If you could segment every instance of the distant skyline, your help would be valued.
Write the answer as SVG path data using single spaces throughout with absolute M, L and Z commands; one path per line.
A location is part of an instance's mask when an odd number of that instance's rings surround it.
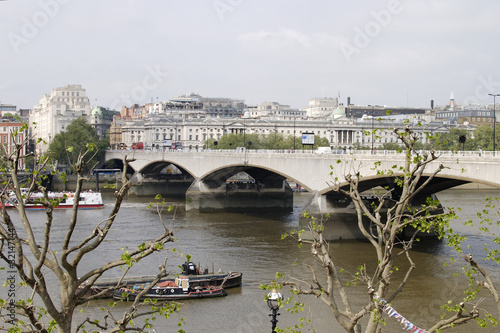
M 170 99 L 192 91 L 203 96 L 242 99 L 251 106 L 270 100 L 296 108 L 306 107 L 309 99 L 315 97 L 338 97 L 345 104 L 349 96 L 353 104 L 421 107 L 429 107 L 432 99 L 436 106 L 447 104 L 452 90 L 457 104 L 479 103 L 485 105 L 494 103 L 488 93 L 500 93 L 500 73 L 498 59 L 500 48 L 498 41 L 500 2 L 492 0 L 478 1 L 454 0 L 402 0 L 345 2 L 328 0 L 301 1 L 297 0 L 205 0 L 178 1 L 116 0 L 44 0 L 32 1 L 10 0 L 0 2 L 0 103 L 15 105 L 19 108 L 32 108 L 44 94 L 50 94 L 52 89 L 76 83 L 84 87 L 92 104 L 118 109 L 123 105 Z

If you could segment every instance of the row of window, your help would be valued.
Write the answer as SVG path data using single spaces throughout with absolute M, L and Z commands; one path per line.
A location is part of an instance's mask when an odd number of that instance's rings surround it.
M 62 95 L 63 96 L 70 96 L 70 92 L 64 92 L 63 90 Z M 75 96 L 75 92 L 71 92 L 71 96 L 73 97 Z M 76 96 L 79 96 L 79 92 L 76 92 Z
M 83 98 L 72 98 L 74 99 L 68 98 L 57 98 L 58 103 L 59 102 L 73 103 L 81 103 L 85 102 L 85 99 Z

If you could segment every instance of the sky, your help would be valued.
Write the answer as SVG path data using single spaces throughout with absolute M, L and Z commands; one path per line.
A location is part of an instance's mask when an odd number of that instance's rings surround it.
M 485 105 L 494 102 L 488 93 L 500 93 L 500 44 L 498 38 L 500 30 L 500 2 L 493 0 L 369 0 L 343 1 L 329 0 L 149 0 L 0 0 L 0 103 L 15 105 L 19 108 L 33 108 L 44 94 L 50 94 L 52 89 L 70 84 L 82 84 L 92 104 L 118 109 L 123 105 L 163 101 L 192 92 L 208 97 L 226 97 L 244 100 L 249 106 L 271 101 L 297 108 L 306 107 L 311 97 L 339 97 L 345 105 L 349 96 L 352 104 L 421 107 L 429 107 L 432 99 L 436 105 L 446 105 L 452 91 L 458 104 L 479 103 Z

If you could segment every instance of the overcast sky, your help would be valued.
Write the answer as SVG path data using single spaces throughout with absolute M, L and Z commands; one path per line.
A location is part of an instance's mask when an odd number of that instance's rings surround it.
M 476 1 L 464 0 L 339 1 L 329 0 L 43 0 L 36 1 L 9 0 L 0 2 L 0 102 L 30 109 L 51 89 L 73 83 L 83 84 L 92 103 L 114 108 L 134 102 L 143 104 L 153 100 L 166 100 L 190 92 L 209 97 L 227 97 L 245 100 L 247 104 L 254 105 L 267 101 L 274 101 L 297 108 L 305 107 L 311 97 L 340 97 L 344 105 L 349 95 L 353 104 L 422 107 L 428 107 L 433 99 L 436 105 L 446 105 L 452 90 L 457 103 L 493 103 L 487 93 L 500 93 L 500 2 L 493 0 Z

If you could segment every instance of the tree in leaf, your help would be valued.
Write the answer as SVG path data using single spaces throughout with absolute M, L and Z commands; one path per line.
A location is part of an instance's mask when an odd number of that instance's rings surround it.
M 402 164 L 395 163 L 389 170 L 382 170 L 378 161 L 372 167 L 378 176 L 394 178 L 394 185 L 376 193 L 375 200 L 365 200 L 360 190 L 363 177 L 354 161 L 337 161 L 338 165 L 352 163 L 343 167 L 332 166 L 332 190 L 342 194 L 351 201 L 355 209 L 356 227 L 371 246 L 376 259 L 373 263 L 354 263 L 358 271 L 349 273 L 338 264 L 339 260 L 330 249 L 329 242 L 324 236 L 324 221 L 328 216 L 319 219 L 306 214 L 310 221 L 307 237 L 304 230 L 295 230 L 282 236 L 291 237 L 301 245 L 309 245 L 311 253 L 320 268 L 315 268 L 309 264 L 305 265 L 311 273 L 310 280 L 300 279 L 281 273 L 277 274 L 276 278 L 270 285 L 261 285 L 262 289 L 278 289 L 289 287 L 293 296 L 286 300 L 286 304 L 292 304 L 291 311 L 304 307 L 298 296 L 303 295 L 313 296 L 327 306 L 338 323 L 348 333 L 374 333 L 384 331 L 386 322 L 395 318 L 408 329 L 420 332 L 436 332 L 477 320 L 481 327 L 496 323 L 495 317 L 487 313 L 484 321 L 480 317 L 480 301 L 475 298 L 483 287 L 492 293 L 497 303 L 500 317 L 500 304 L 498 294 L 487 273 L 469 254 L 463 258 L 469 263 L 469 284 L 464 291 L 461 302 L 450 301 L 444 305 L 444 314 L 434 317 L 434 324 L 424 330 L 406 319 L 400 314 L 394 318 L 395 310 L 389 305 L 401 294 L 406 284 L 411 281 L 412 273 L 417 268 L 412 259 L 412 251 L 423 234 L 431 234 L 459 250 L 464 237 L 455 233 L 449 224 L 456 216 L 454 211 L 442 212 L 438 201 L 430 197 L 423 201 L 419 196 L 430 182 L 446 167 L 438 162 L 439 157 L 434 151 L 422 153 L 414 148 L 420 137 L 408 127 L 401 130 L 394 129 L 394 136 L 403 144 L 405 157 Z M 351 288 L 361 287 L 365 296 L 360 299 L 359 293 L 351 293 Z M 337 170 L 351 170 L 343 174 L 336 175 Z M 288 332 L 299 332 L 293 328 L 287 328 Z M 485 276 L 482 282 L 478 276 Z M 450 277 L 456 272 L 450 271 Z
M 28 143 L 28 139 L 21 144 L 16 144 L 16 151 L 3 157 L 6 163 L 0 175 L 1 180 L 0 197 L 2 219 L 0 223 L 0 269 L 10 271 L 9 276 L 15 276 L 3 287 L 14 292 L 0 292 L 0 322 L 0 331 L 17 332 L 57 332 L 61 333 L 80 332 L 87 332 L 85 325 L 89 325 L 101 332 L 145 331 L 153 326 L 147 319 L 141 326 L 139 319 L 159 313 L 167 317 L 178 308 L 176 304 L 166 303 L 162 305 L 142 303 L 139 298 L 127 309 L 122 317 L 108 314 L 103 322 L 89 317 L 79 323 L 74 323 L 75 308 L 122 286 L 121 282 L 96 294 L 88 293 L 96 281 L 105 273 L 116 270 L 124 277 L 131 267 L 150 255 L 166 249 L 166 244 L 173 241 L 173 231 L 161 221 L 163 232 L 138 243 L 136 247 L 130 246 L 116 260 L 100 263 L 96 256 L 96 252 L 105 243 L 116 228 L 115 224 L 122 202 L 130 187 L 130 180 L 126 178 L 128 165 L 132 160 L 125 157 L 121 188 L 117 189 L 111 211 L 99 221 L 95 221 L 95 227 L 85 231 L 79 230 L 78 200 L 76 200 L 66 224 L 63 238 L 56 242 L 53 230 L 54 210 L 61 199 L 54 199 L 42 184 L 42 179 L 47 172 L 53 172 L 49 156 L 35 156 L 34 170 L 28 180 L 22 181 L 19 168 L 20 161 L 28 156 L 22 156 L 22 146 Z M 85 150 L 81 145 L 80 152 L 71 162 L 77 176 L 77 184 L 74 196 L 78 198 L 87 175 L 85 171 L 89 162 L 95 158 L 96 151 Z M 42 206 L 46 217 L 43 232 L 35 232 L 26 205 L 34 202 Z M 153 287 L 167 272 L 163 263 L 155 277 L 143 293 Z M 83 259 L 91 257 L 97 265 L 85 272 L 81 264 Z M 42 193 L 42 198 L 33 199 L 32 193 Z M 12 204 L 14 212 L 6 208 L 6 203 Z M 80 129 L 85 126 L 77 126 L 78 121 L 73 128 Z M 21 282 L 20 287 L 14 281 Z M 25 287 L 27 292 L 21 292 Z
M 96 152 L 88 162 L 86 166 L 92 167 L 101 160 L 105 153 L 106 148 L 110 145 L 108 139 L 100 139 L 92 126 L 88 124 L 85 118 L 77 118 L 66 128 L 66 130 L 56 135 L 49 146 L 49 152 L 53 160 L 58 161 L 59 164 L 70 165 L 76 163 L 79 155 L 90 147 L 96 151 Z
M 219 140 L 211 139 L 207 140 L 205 144 L 210 148 L 215 149 L 233 149 L 237 147 L 244 147 L 246 142 L 247 149 L 287 150 L 294 149 L 292 148 L 301 149 L 302 147 L 302 142 L 300 137 L 294 137 L 291 135 L 286 135 L 276 132 L 267 135 L 253 133 L 244 135 L 242 134 L 232 134 L 234 133 L 223 135 Z M 326 147 L 330 146 L 328 139 L 315 135 L 315 143 L 313 148 L 320 147 Z M 217 141 L 217 145 L 213 144 Z

